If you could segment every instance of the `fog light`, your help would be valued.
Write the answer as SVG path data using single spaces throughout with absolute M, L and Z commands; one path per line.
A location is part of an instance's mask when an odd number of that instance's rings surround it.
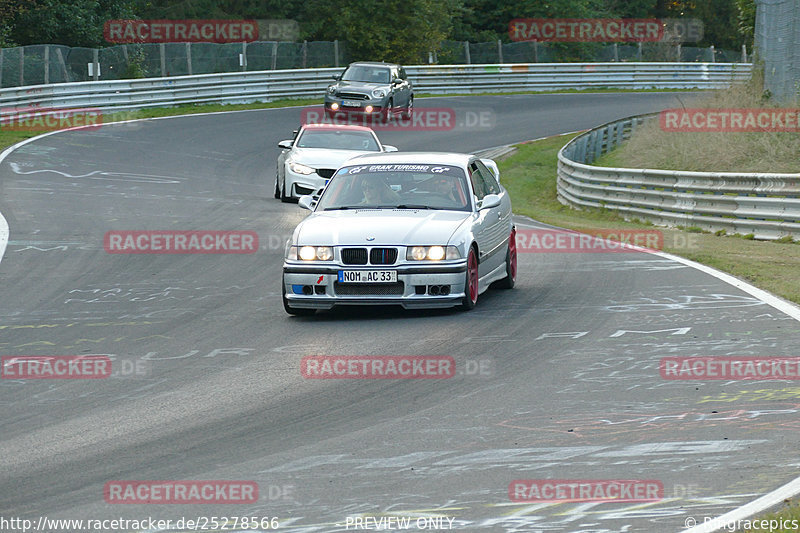
M 365 112 L 367 113 L 371 113 L 373 110 L 374 109 L 372 105 L 367 105 L 365 108 Z
M 334 110 L 334 111 L 339 109 L 339 104 L 335 102 L 330 105 L 331 109 Z

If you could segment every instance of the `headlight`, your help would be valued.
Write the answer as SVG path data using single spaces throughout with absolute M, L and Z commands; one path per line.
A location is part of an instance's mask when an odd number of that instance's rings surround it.
M 333 259 L 333 249 L 329 246 L 313 246 L 308 245 L 304 246 L 291 246 L 289 249 L 286 257 L 290 260 L 297 260 L 312 261 L 316 260 L 321 261 L 328 261 Z
M 334 95 L 336 92 L 336 87 L 333 85 L 329 86 L 328 85 L 327 91 L 329 94 Z
M 386 91 L 383 89 L 374 89 L 371 94 L 373 98 L 382 98 L 386 95 Z
M 407 260 L 414 261 L 430 260 L 433 261 L 458 259 L 461 257 L 456 246 L 414 246 L 407 249 Z
M 289 167 L 292 172 L 303 175 L 309 175 L 314 173 L 315 169 L 299 163 L 294 162 L 290 162 Z

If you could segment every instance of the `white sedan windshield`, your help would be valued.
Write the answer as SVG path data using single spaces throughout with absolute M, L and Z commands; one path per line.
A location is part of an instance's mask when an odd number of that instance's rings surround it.
M 380 151 L 380 147 L 374 136 L 367 131 L 343 131 L 339 130 L 325 131 L 316 131 L 306 130 L 300 136 L 294 146 L 301 148 L 317 148 L 368 151 Z
M 382 209 L 394 208 L 407 209 L 436 209 L 466 211 L 470 210 L 469 193 L 464 172 L 460 167 L 449 165 L 425 164 L 384 164 L 380 165 L 358 165 L 345 167 L 339 170 L 328 185 L 319 201 L 317 209 L 322 210 L 377 208 Z

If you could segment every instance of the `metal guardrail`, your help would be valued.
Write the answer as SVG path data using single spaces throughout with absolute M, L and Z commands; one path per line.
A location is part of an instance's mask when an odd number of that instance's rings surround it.
M 709 172 L 615 168 L 592 166 L 592 162 L 629 138 L 634 130 L 645 121 L 655 119 L 656 113 L 626 118 L 597 127 L 576 137 L 561 149 L 558 154 L 557 193 L 560 202 L 569 206 L 613 209 L 630 218 L 646 219 L 658 224 L 691 226 L 710 231 L 724 230 L 728 233 L 752 234 L 758 239 L 775 239 L 788 235 L 800 235 L 800 174 Z
M 90 107 L 118 111 L 185 104 L 210 103 L 246 103 L 287 98 L 321 98 L 326 87 L 343 68 L 278 70 L 108 81 L 65 83 L 0 89 L 0 116 L 16 113 L 16 109 L 29 107 L 58 108 Z M 720 88 L 750 78 L 751 64 L 738 63 L 530 63 L 532 64 L 410 66 L 406 69 L 417 93 L 445 94 L 483 92 L 537 91 L 577 88 L 609 87 L 627 89 L 662 88 Z

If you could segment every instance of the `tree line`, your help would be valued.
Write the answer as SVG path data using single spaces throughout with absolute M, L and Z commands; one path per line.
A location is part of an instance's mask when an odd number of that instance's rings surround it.
M 704 39 L 693 46 L 715 46 L 720 49 L 738 50 L 742 44 L 752 47 L 756 0 L 550 0 L 546 3 L 539 0 L 0 0 L 0 47 L 40 44 L 59 44 L 76 47 L 101 47 L 110 45 L 102 38 L 105 20 L 116 19 L 291 19 L 299 23 L 301 40 L 345 40 L 353 58 L 395 61 L 409 63 L 437 48 L 442 40 L 481 42 L 501 40 L 509 43 L 508 24 L 514 18 L 698 18 L 704 23 Z

